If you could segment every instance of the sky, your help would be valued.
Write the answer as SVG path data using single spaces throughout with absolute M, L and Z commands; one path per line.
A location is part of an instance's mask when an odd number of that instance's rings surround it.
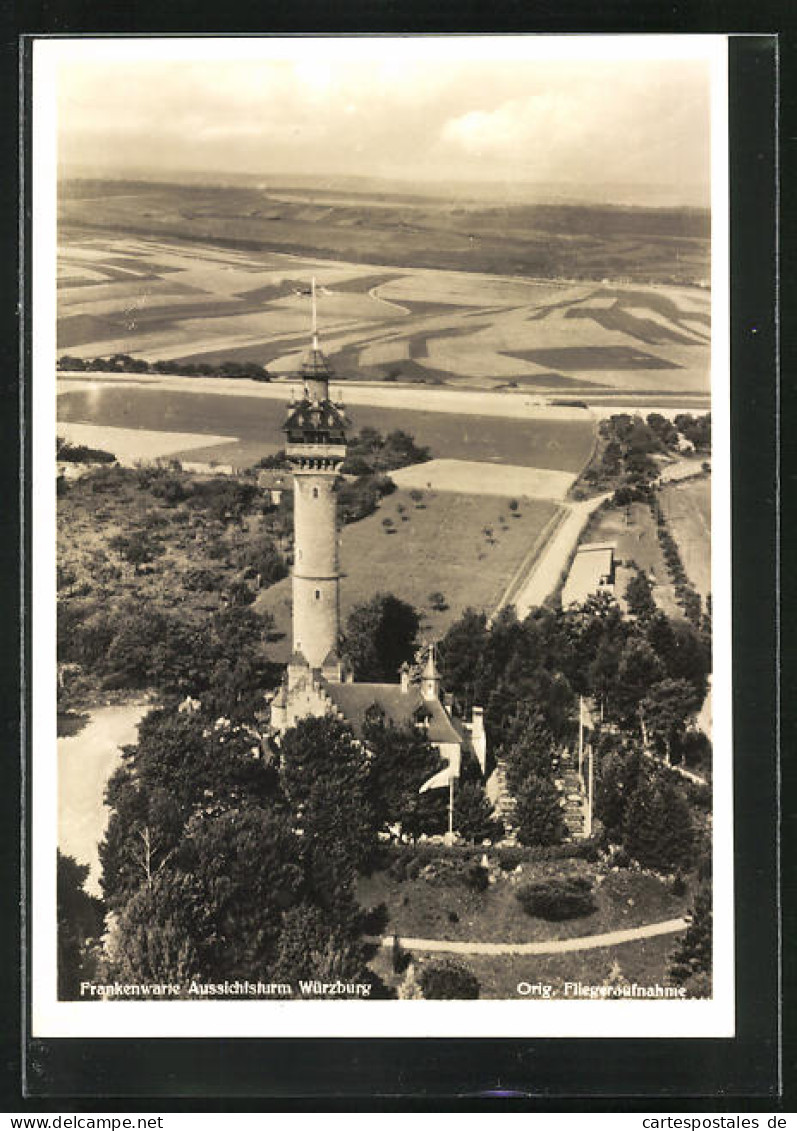
M 58 159 L 65 170 L 79 166 L 115 173 L 142 167 L 164 174 L 186 172 L 325 175 L 356 174 L 409 180 L 523 182 L 561 185 L 588 197 L 593 187 L 604 183 L 668 187 L 688 203 L 706 204 L 709 179 L 709 67 L 703 47 L 688 36 L 662 59 L 652 48 L 661 37 L 650 36 L 638 51 L 630 49 L 631 37 L 528 37 L 268 39 L 256 41 L 91 41 L 63 51 L 57 66 Z

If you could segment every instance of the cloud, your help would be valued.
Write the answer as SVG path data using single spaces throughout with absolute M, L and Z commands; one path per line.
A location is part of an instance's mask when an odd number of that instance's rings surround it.
M 286 44 L 281 58 L 92 61 L 59 66 L 59 146 L 63 163 L 121 168 L 125 166 L 239 172 L 351 173 L 463 179 L 512 178 L 588 184 L 590 180 L 702 180 L 707 176 L 707 69 L 704 63 L 585 60 L 581 62 L 515 58 L 499 61 L 484 57 L 470 44 L 428 37 L 419 44 L 401 40 L 361 42 L 354 58 L 323 44 L 310 50 L 301 39 Z

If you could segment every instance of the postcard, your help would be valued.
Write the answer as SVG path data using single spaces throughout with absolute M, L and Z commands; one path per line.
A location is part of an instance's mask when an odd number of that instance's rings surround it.
M 725 1037 L 734 1035 L 728 235 L 727 39 L 723 36 L 338 36 L 38 38 L 32 46 L 33 559 L 31 1007 L 33 1037 L 571 1036 Z

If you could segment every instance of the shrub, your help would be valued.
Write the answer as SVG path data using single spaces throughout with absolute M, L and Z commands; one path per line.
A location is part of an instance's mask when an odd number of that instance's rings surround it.
M 116 457 L 111 453 L 101 449 L 96 449 L 83 445 L 74 445 L 59 437 L 57 441 L 56 453 L 58 461 L 74 463 L 115 463 Z
M 424 998 L 428 1000 L 442 1000 L 475 999 L 479 997 L 480 986 L 478 980 L 466 966 L 453 960 L 447 960 L 440 963 L 430 964 L 424 967 L 420 976 L 420 983 Z
M 592 891 L 591 881 L 581 877 L 563 877 L 542 882 L 526 885 L 517 892 L 517 898 L 526 914 L 551 921 L 559 921 L 582 917 L 593 913 L 597 907 Z
M 465 882 L 467 887 L 474 891 L 482 892 L 487 889 L 489 881 L 489 875 L 487 869 L 479 864 L 472 864 L 467 870 L 465 877 Z
M 519 849 L 509 848 L 505 848 L 500 851 L 498 862 L 502 871 L 511 872 L 515 870 L 518 866 L 522 864 L 525 857 L 523 851 Z

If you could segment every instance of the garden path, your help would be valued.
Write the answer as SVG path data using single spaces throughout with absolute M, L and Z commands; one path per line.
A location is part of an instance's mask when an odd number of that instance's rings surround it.
M 688 921 L 684 918 L 677 918 L 627 929 L 560 940 L 526 943 L 494 943 L 427 939 L 405 936 L 370 936 L 365 941 L 387 948 L 397 945 L 406 950 L 412 950 L 461 954 L 504 955 L 546 955 L 613 946 L 668 934 L 678 933 L 687 929 Z

